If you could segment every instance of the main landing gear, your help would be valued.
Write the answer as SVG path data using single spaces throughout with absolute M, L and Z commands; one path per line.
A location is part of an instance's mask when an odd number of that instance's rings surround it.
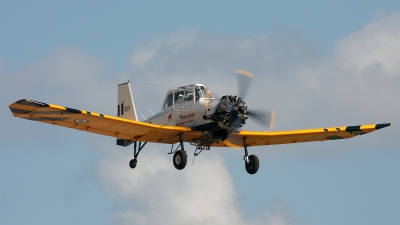
M 173 149 L 173 144 L 171 150 L 168 154 L 174 154 L 173 157 L 173 164 L 176 169 L 181 170 L 185 168 L 187 163 L 187 155 L 185 150 L 184 149 L 182 134 L 181 132 L 179 135 L 179 140 L 180 142 L 175 151 L 172 151 Z M 246 171 L 250 174 L 254 174 L 258 171 L 259 167 L 259 160 L 257 156 L 255 155 L 248 155 L 247 147 L 246 138 L 243 138 L 243 144 L 245 153 L 244 158 Z M 140 152 L 147 143 L 147 142 L 142 143 L 141 141 L 137 142 L 136 140 L 134 143 L 134 157 L 129 163 L 130 168 L 134 169 L 136 167 L 137 163 L 137 158 Z
M 140 140 L 139 143 L 136 141 L 134 143 L 134 159 L 132 159 L 129 163 L 130 168 L 134 169 L 136 167 L 137 163 L 137 158 L 140 152 L 147 143 L 147 142 L 142 143 Z
M 259 160 L 257 156 L 255 155 L 250 155 L 249 157 L 247 149 L 246 137 L 244 137 L 243 140 L 244 147 L 245 153 L 244 158 L 246 171 L 250 174 L 254 174 L 258 171 L 259 167 Z
M 173 147 L 173 145 L 172 144 L 171 152 L 167 153 L 170 154 L 174 153 L 173 160 L 173 164 L 176 169 L 180 170 L 184 169 L 187 163 L 187 155 L 185 150 L 184 149 L 182 134 L 181 132 L 179 135 L 180 143 L 177 147 L 174 152 L 172 151 Z M 179 146 L 182 149 L 178 150 Z
M 187 155 L 185 150 L 184 149 L 182 134 L 181 132 L 179 135 L 180 143 L 175 150 L 176 151 L 172 151 L 173 146 L 172 144 L 171 152 L 167 153 L 169 154 L 173 154 L 174 152 L 173 160 L 173 164 L 176 169 L 180 170 L 184 169 L 187 163 Z M 130 168 L 134 169 L 137 165 L 137 158 L 140 152 L 147 143 L 148 142 L 143 142 L 145 143 L 135 141 L 134 144 L 134 157 L 129 163 Z

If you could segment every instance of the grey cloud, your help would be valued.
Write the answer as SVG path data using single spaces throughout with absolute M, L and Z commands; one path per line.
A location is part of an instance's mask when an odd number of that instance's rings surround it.
M 3 106 L 7 106 L 16 101 L 23 98 L 66 106 L 69 107 L 110 114 L 114 114 L 114 107 L 116 100 L 116 84 L 110 78 L 111 71 L 105 58 L 91 56 L 79 49 L 65 46 L 56 49 L 48 55 L 16 70 L 11 70 L 5 65 L 1 72 L 3 77 L 7 78 L 7 82 L 0 83 L 0 87 L 6 94 L 0 95 L 0 101 Z M 24 127 L 26 131 L 32 131 L 36 130 L 38 124 L 29 121 L 13 119 L 5 119 L 4 124 L 8 127 Z M 25 137 L 25 142 L 29 143 L 36 138 L 43 137 L 49 133 L 51 137 L 53 127 L 49 126 L 41 132 L 33 132 Z M 9 131 L 4 131 L 4 137 L 9 140 L 16 140 L 18 144 L 23 144 L 18 137 L 23 134 L 16 129 L 12 129 Z M 12 115 L 8 107 L 2 107 L 4 115 L 10 118 Z
M 201 158 L 196 160 L 193 166 L 188 165 L 185 170 L 177 172 L 172 166 L 170 158 L 157 148 L 140 155 L 138 167 L 133 171 L 127 167 L 127 154 L 112 153 L 110 158 L 104 159 L 99 165 L 98 173 L 101 179 L 112 197 L 123 203 L 127 207 L 113 214 L 117 224 L 128 224 L 134 222 L 138 224 L 157 224 L 162 223 L 189 224 L 241 224 L 241 218 L 235 198 L 236 194 L 229 173 L 223 164 L 221 157 L 217 154 L 208 154 Z
M 127 154 L 113 152 L 98 165 L 98 174 L 111 198 L 119 202 L 119 208 L 112 214 L 115 224 L 158 224 L 162 223 L 187 224 L 261 224 L 276 225 L 293 224 L 290 211 L 283 203 L 274 204 L 271 213 L 267 213 L 249 223 L 244 220 L 238 204 L 232 179 L 224 165 L 223 160 L 219 154 L 212 152 L 203 155 L 194 162 L 194 166 L 189 165 L 182 171 L 176 171 L 173 167 L 170 159 L 161 148 L 154 148 L 140 156 L 138 167 L 133 171 L 127 167 Z
M 65 46 L 56 49 L 48 55 L 23 67 L 15 71 L 11 72 L 10 76 L 13 77 L 12 82 L 9 86 L 17 87 L 21 87 L 17 94 L 23 98 L 36 98 L 40 101 L 50 101 L 54 103 L 66 99 L 67 102 L 57 104 L 75 104 L 75 107 L 83 107 L 89 100 L 96 104 L 95 100 L 104 98 L 110 96 L 105 91 L 107 80 L 111 73 L 106 59 L 99 57 L 94 57 L 87 54 L 78 48 Z
M 390 15 L 384 16 L 364 26 L 363 29 L 352 33 L 350 35 L 339 42 L 335 49 L 336 56 L 341 66 L 347 69 L 355 69 L 359 72 L 373 65 L 382 67 L 384 74 L 400 76 L 400 57 L 398 53 L 400 50 L 399 38 L 400 40 L 400 28 L 399 24 L 400 18 L 400 13 L 395 13 Z

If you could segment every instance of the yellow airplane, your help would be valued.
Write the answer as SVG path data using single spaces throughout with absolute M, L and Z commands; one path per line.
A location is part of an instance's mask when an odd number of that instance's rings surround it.
M 168 144 L 172 144 L 171 151 L 167 154 L 174 154 L 173 163 L 176 169 L 180 170 L 186 167 L 187 157 L 183 142 L 188 142 L 196 147 L 194 154 L 198 155 L 202 150 L 210 150 L 211 146 L 216 147 L 225 147 L 244 148 L 244 158 L 246 171 L 250 174 L 255 174 L 259 167 L 259 161 L 257 156 L 248 154 L 248 147 L 318 141 L 345 139 L 364 134 L 392 125 L 391 123 L 361 125 L 281 131 L 271 131 L 274 116 L 273 112 L 263 114 L 250 111 L 241 97 L 245 96 L 249 82 L 247 78 L 254 77 L 251 73 L 241 70 L 237 70 L 238 76 L 246 79 L 240 82 L 239 93 L 240 97 L 228 95 L 216 100 L 203 84 L 192 84 L 168 90 L 160 112 L 143 121 L 138 120 L 129 82 L 118 85 L 118 99 L 117 116 L 113 116 L 25 99 L 17 101 L 9 106 L 14 116 L 17 117 L 104 135 L 116 138 L 117 145 L 125 147 L 134 144 L 134 157 L 129 164 L 132 169 L 136 167 L 139 153 L 148 142 Z M 239 130 L 246 122 L 249 116 L 264 122 L 263 116 L 271 118 L 264 123 L 269 127 L 269 131 L 253 131 Z M 178 146 L 173 148 L 177 142 Z

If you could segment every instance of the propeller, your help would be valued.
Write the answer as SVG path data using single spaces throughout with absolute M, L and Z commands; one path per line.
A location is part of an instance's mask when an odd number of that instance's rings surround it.
M 254 78 L 254 75 L 251 73 L 247 71 L 241 70 L 237 69 L 239 70 L 236 70 L 236 74 L 238 75 L 237 85 L 238 83 L 238 92 L 240 98 L 245 99 L 246 96 L 252 79 Z
M 273 110 L 265 111 L 267 110 L 249 110 L 247 106 L 245 101 L 243 100 L 246 96 L 250 87 L 251 82 L 254 77 L 252 73 L 242 70 L 236 70 L 237 77 L 238 91 L 239 96 L 226 95 L 217 99 L 220 99 L 219 103 L 216 106 L 215 112 L 211 114 L 207 115 L 207 112 L 209 109 L 210 100 L 207 101 L 205 105 L 205 110 L 204 119 L 210 119 L 217 122 L 219 126 L 225 129 L 233 129 L 237 130 L 244 125 L 249 117 L 257 121 L 261 125 L 268 128 L 266 129 L 270 131 L 273 129 L 275 114 Z M 208 90 L 207 97 L 211 94 Z
M 274 126 L 275 115 L 275 111 L 273 110 L 266 111 L 250 110 L 252 111 L 247 110 L 247 114 L 245 114 L 251 116 L 249 117 L 255 120 L 264 126 L 264 127 L 268 127 L 267 131 L 272 131 L 272 130 Z
M 269 128 L 266 130 L 270 131 L 273 129 L 275 116 L 275 112 L 272 110 L 258 110 L 254 109 L 250 110 L 246 107 L 245 114 L 249 116 L 250 118 L 255 120 L 263 126 Z M 244 100 L 246 96 L 250 86 L 250 84 L 254 76 L 253 74 L 247 71 L 239 69 L 235 71 L 238 76 L 238 90 L 239 96 Z

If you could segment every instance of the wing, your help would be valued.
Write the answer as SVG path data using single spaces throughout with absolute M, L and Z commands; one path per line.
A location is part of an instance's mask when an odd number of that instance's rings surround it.
M 102 114 L 55 105 L 23 99 L 10 105 L 9 107 L 15 117 L 66 127 L 93 133 L 100 134 L 126 140 L 150 142 L 163 143 L 175 143 L 179 141 L 179 133 L 182 133 L 183 139 L 186 142 L 201 135 L 201 131 L 192 131 L 191 128 L 179 126 L 171 126 L 151 124 Z
M 232 133 L 224 143 L 220 142 L 219 144 L 216 143 L 212 146 L 225 147 L 243 147 L 243 138 L 246 138 L 247 146 L 259 146 L 270 145 L 285 144 L 305 142 L 320 141 L 335 140 L 351 138 L 356 136 L 361 135 L 392 125 L 391 123 L 385 123 L 383 124 L 373 124 L 354 126 L 343 126 L 324 128 L 319 128 L 299 130 L 278 131 L 270 132 L 265 132 L 247 131 L 243 130 L 236 133 Z

